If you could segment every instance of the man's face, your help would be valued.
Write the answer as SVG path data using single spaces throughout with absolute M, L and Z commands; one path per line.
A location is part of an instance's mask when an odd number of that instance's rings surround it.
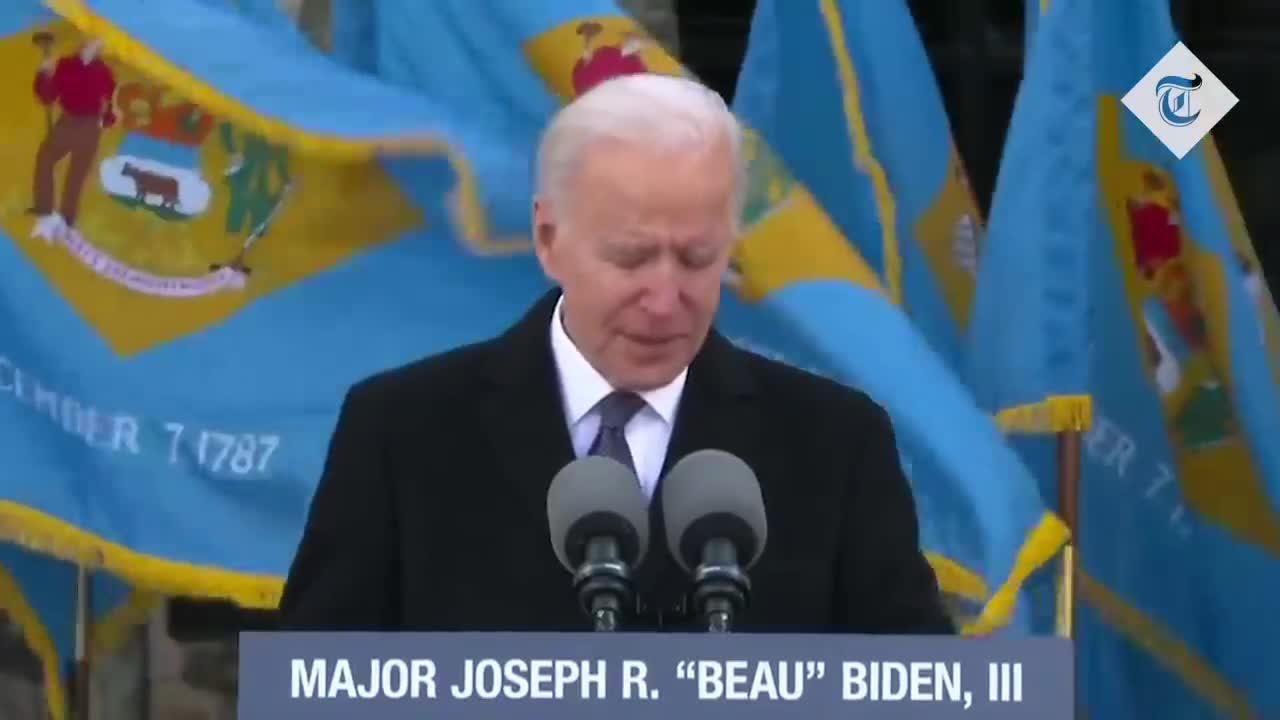
M 586 149 L 566 193 L 568 207 L 551 207 L 540 199 L 534 205 L 535 249 L 546 274 L 562 287 L 566 330 L 587 359 L 615 388 L 642 391 L 668 384 L 689 364 L 707 336 L 718 306 L 721 278 L 727 266 L 734 237 L 733 201 L 735 176 L 732 154 L 727 141 L 685 152 L 658 151 L 641 146 L 602 141 Z
M 98 57 L 101 51 L 102 41 L 97 38 L 91 38 L 82 46 L 82 59 L 86 62 L 92 61 Z

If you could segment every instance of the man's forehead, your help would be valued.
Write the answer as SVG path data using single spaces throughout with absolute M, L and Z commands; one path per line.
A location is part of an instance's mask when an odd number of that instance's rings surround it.
M 708 225 L 683 227 L 662 227 L 624 226 L 605 228 L 600 232 L 591 235 L 601 247 L 617 249 L 621 251 L 670 249 L 677 252 L 696 251 L 705 251 L 714 252 L 721 248 L 731 239 L 726 227 L 713 227 Z

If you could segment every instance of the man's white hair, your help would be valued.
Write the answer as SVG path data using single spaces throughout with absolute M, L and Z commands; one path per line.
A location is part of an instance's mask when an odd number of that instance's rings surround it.
M 569 184 L 585 149 L 600 140 L 645 144 L 658 150 L 681 151 L 708 147 L 719 140 L 729 143 L 735 174 L 733 221 L 737 227 L 746 189 L 746 171 L 740 125 L 719 94 L 693 79 L 668 75 L 637 73 L 613 77 L 588 90 L 559 111 L 543 133 L 537 153 L 536 192 L 556 209 L 568 204 Z

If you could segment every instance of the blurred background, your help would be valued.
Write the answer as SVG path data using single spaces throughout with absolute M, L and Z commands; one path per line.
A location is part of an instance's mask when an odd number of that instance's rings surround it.
M 1273 288 L 1278 286 L 1280 258 L 1280 139 L 1273 120 L 1280 116 L 1280 3 L 1275 0 L 1171 0 L 1172 17 L 1183 40 L 1243 101 L 1214 132 L 1256 249 Z M 95 720 L 219 720 L 235 717 L 235 634 L 241 630 L 271 627 L 271 613 L 238 609 L 229 603 L 170 597 L 149 612 L 149 621 L 129 632 L 111 655 L 94 658 L 93 700 Z M 987 216 L 1014 101 L 1022 77 L 1026 20 L 1023 0 L 910 0 L 909 5 L 937 78 L 955 138 L 983 215 Z M 737 0 L 627 0 L 621 4 L 693 72 L 731 100 L 746 48 L 754 3 Z M 42 666 L 15 626 L 0 622 L 0 718 L 7 720 L 45 720 L 47 711 L 42 688 Z M 314 44 L 327 51 L 332 10 L 329 0 L 279 0 Z

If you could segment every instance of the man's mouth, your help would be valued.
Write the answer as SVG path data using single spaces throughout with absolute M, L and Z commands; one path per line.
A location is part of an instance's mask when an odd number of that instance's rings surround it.
M 677 335 L 651 336 L 652 335 L 628 335 L 627 338 L 634 343 L 646 347 L 657 348 L 669 345 L 679 340 L 681 336 Z

